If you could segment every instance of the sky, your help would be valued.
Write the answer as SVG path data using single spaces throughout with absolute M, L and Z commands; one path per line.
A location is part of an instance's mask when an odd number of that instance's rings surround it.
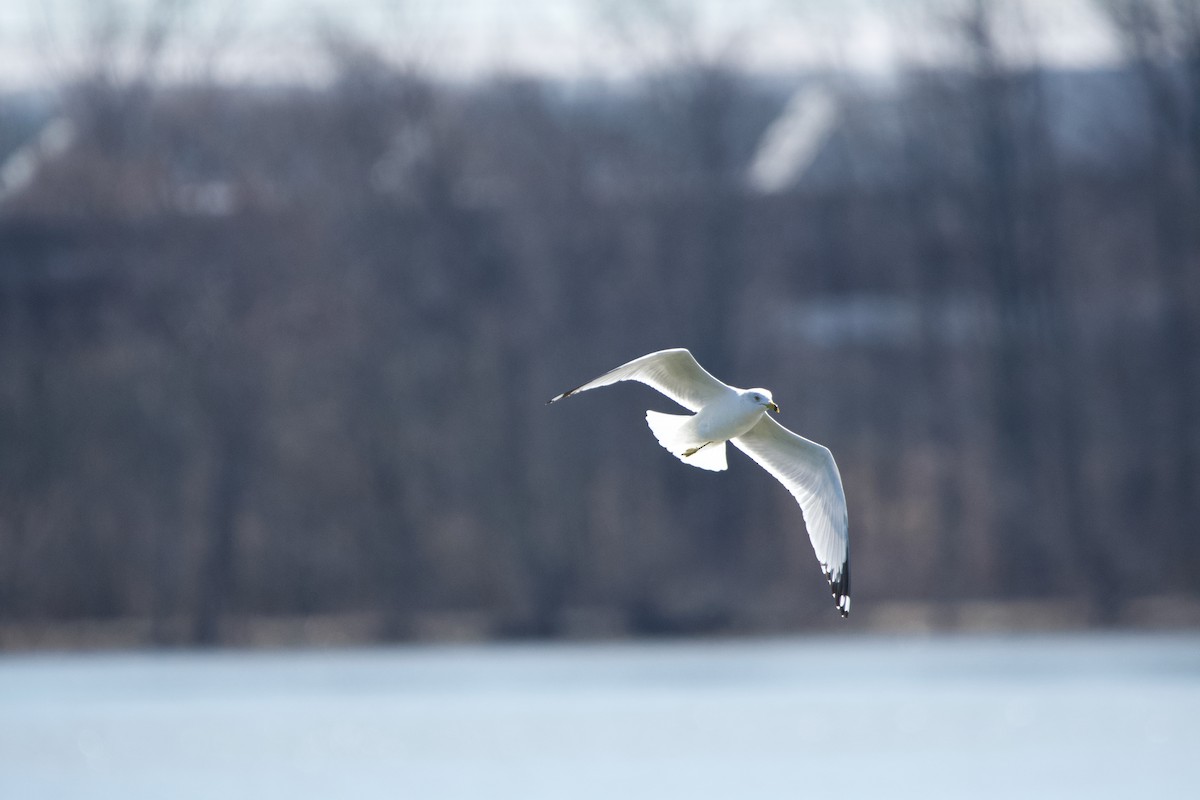
M 413 62 L 445 78 L 466 79 L 501 71 L 557 77 L 618 79 L 682 58 L 723 58 L 755 71 L 782 71 L 830 65 L 885 76 L 899 63 L 952 57 L 919 12 L 930 0 L 640 0 L 234 0 L 166 0 L 189 8 L 174 49 L 173 71 L 184 76 L 206 69 L 228 79 L 270 82 L 298 78 L 320 80 L 325 66 L 318 54 L 319 31 L 339 28 L 384 48 L 397 60 Z M 0 5 L 0 86 L 42 85 L 80 68 L 92 50 L 83 45 L 103 9 L 117 9 L 143 29 L 149 8 L 165 0 L 5 0 Z M 1043 61 L 1065 66 L 1084 66 L 1111 61 L 1114 52 L 1106 26 L 1089 0 L 1000 0 L 1002 5 L 1020 8 L 1024 22 L 1007 36 L 1014 60 L 1028 59 L 1035 52 Z

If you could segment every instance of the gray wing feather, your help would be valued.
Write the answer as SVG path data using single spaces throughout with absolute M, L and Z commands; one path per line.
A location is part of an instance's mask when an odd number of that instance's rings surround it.
M 839 472 L 831 452 L 826 448 L 790 431 L 765 414 L 761 421 L 745 434 L 732 440 L 733 444 L 763 467 L 784 485 L 800 504 L 812 545 L 828 580 L 837 605 L 843 616 L 848 615 L 850 603 L 848 523 L 845 496 Z
M 591 381 L 554 397 L 547 403 L 552 403 L 580 392 L 609 385 L 620 381 L 633 380 L 650 386 L 691 411 L 695 412 L 709 402 L 733 390 L 703 369 L 687 349 L 678 348 L 654 352 L 626 363 Z

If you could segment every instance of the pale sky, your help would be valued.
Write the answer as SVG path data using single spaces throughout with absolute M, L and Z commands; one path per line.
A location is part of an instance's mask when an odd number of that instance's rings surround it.
M 469 78 L 500 70 L 550 76 L 621 78 L 681 57 L 726 58 L 750 70 L 771 71 L 831 65 L 884 76 L 900 61 L 937 61 L 953 56 L 918 13 L 928 0 L 671 0 L 658 4 L 626 0 L 191 0 L 192 13 L 175 50 L 174 71 L 187 75 L 208 64 L 218 74 L 234 80 L 274 81 L 301 78 L 319 80 L 324 72 L 316 31 L 324 21 L 351 31 L 404 60 L 411 60 L 446 78 Z M 0 4 L 0 86 L 43 84 L 80 66 L 88 51 L 82 45 L 88 15 L 105 8 L 121 9 L 139 25 L 155 0 L 3 0 Z M 1035 54 L 1050 64 L 1080 66 L 1111 61 L 1114 54 L 1106 23 L 1094 12 L 1092 0 L 1004 0 L 1003 4 L 1020 8 L 1025 22 L 1007 38 L 1015 61 Z M 656 4 L 674 15 L 657 18 L 646 10 Z

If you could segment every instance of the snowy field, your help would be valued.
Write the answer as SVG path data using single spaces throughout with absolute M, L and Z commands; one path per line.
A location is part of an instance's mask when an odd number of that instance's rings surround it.
M 0 656 L 0 797 L 137 800 L 200 798 L 619 798 L 1114 798 L 1191 795 L 1200 784 L 1200 634 L 1039 637 L 834 638 L 655 644 L 417 647 L 321 652 Z

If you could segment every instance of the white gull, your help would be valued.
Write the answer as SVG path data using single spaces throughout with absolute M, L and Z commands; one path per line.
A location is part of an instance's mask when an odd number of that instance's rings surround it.
M 707 372 L 685 348 L 656 351 L 624 364 L 591 381 L 552 398 L 548 404 L 581 392 L 630 379 L 646 384 L 695 413 L 683 415 L 647 411 L 646 420 L 659 443 L 683 462 L 707 470 L 722 471 L 727 468 L 725 443 L 729 441 L 778 479 L 799 502 L 815 553 L 828 580 L 837 607 L 844 618 L 850 610 L 849 542 L 846 502 L 839 471 L 829 449 L 787 430 L 765 412 L 780 411 L 768 389 L 742 389 L 726 385 Z

